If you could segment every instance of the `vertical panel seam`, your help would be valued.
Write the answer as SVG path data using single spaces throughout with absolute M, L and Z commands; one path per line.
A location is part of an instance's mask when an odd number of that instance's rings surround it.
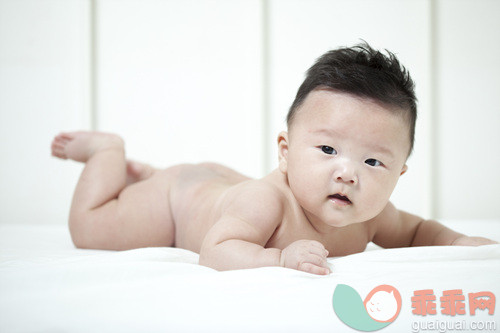
M 438 9 L 437 0 L 430 0 L 430 51 L 431 55 L 430 64 L 431 75 L 430 90 L 431 100 L 429 122 L 429 134 L 428 147 L 430 160 L 427 164 L 429 170 L 428 174 L 427 187 L 428 196 L 427 197 L 427 205 L 429 212 L 430 218 L 439 218 L 439 208 L 440 202 L 439 189 L 437 185 L 437 181 L 439 174 L 439 163 L 438 158 L 439 142 L 437 132 L 439 125 L 439 97 L 438 70 L 439 62 L 438 58 L 439 54 L 438 47 Z
M 97 35 L 98 31 L 97 22 L 97 5 L 96 0 L 90 0 L 90 65 L 89 67 L 90 71 L 89 75 L 90 77 L 90 94 L 89 98 L 90 110 L 90 124 L 91 130 L 98 130 L 98 121 L 97 94 Z
M 270 162 L 270 124 L 271 120 L 270 111 L 270 63 L 269 65 L 270 58 L 269 31 L 270 27 L 269 16 L 269 0 L 261 0 L 261 51 L 262 63 L 261 74 L 262 80 L 261 85 L 262 111 L 262 138 L 261 142 L 262 148 L 262 174 L 264 175 L 268 173 L 271 167 Z

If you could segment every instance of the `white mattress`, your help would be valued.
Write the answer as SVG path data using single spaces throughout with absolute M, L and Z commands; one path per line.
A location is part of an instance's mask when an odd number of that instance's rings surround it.
M 0 332 L 355 332 L 338 318 L 333 309 L 332 297 L 337 284 L 351 285 L 363 299 L 376 286 L 386 284 L 394 286 L 401 293 L 402 305 L 398 318 L 380 332 L 416 332 L 417 324 L 421 328 L 444 323 L 467 326 L 459 332 L 473 332 L 478 323 L 494 329 L 481 332 L 500 331 L 500 310 L 496 309 L 492 316 L 485 310 L 476 310 L 476 316 L 471 316 L 468 304 L 468 294 L 487 290 L 500 298 L 500 245 L 477 247 L 426 247 L 382 250 L 371 244 L 364 253 L 329 260 L 333 273 L 325 278 L 278 267 L 220 272 L 197 264 L 198 254 L 186 250 L 171 248 L 149 248 L 120 252 L 75 249 L 72 244 L 66 226 L 15 225 L 2 224 L 0 228 Z M 500 242 L 500 221 L 467 221 L 450 223 L 456 230 L 490 237 Z M 432 289 L 437 299 L 436 315 L 420 316 L 412 313 L 412 297 L 415 290 Z M 461 289 L 465 298 L 465 315 L 450 316 L 442 314 L 439 300 L 445 290 Z M 420 329 L 421 332 L 438 332 L 439 330 Z

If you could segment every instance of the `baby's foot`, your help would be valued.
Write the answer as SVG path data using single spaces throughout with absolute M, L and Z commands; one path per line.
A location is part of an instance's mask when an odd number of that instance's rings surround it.
M 127 184 L 130 184 L 147 179 L 148 178 L 153 174 L 155 170 L 152 166 L 134 161 L 128 160 L 127 161 Z
M 61 133 L 55 137 L 51 145 L 52 155 L 62 159 L 70 159 L 81 162 L 87 162 L 88 159 L 98 151 L 108 149 L 124 149 L 124 145 L 123 141 L 119 136 L 112 134 L 97 132 L 87 132 L 81 131 L 77 132 Z

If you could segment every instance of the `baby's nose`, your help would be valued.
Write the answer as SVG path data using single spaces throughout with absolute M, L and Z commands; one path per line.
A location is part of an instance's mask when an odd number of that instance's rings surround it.
M 337 167 L 334 173 L 334 180 L 338 182 L 343 182 L 348 184 L 352 184 L 354 185 L 358 183 L 358 178 L 356 174 L 355 169 L 353 166 L 348 163 L 343 163 Z
M 350 176 L 345 174 L 344 175 L 340 175 L 336 177 L 336 180 L 339 182 L 343 182 L 352 184 L 356 184 L 357 182 L 356 178 L 354 176 Z

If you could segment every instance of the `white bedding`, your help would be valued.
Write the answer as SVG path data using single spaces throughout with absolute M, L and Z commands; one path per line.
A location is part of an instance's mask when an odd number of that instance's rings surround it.
M 442 325 L 446 323 L 467 325 L 467 329 L 447 331 L 466 332 L 482 323 L 492 329 L 479 332 L 500 331 L 500 309 L 496 308 L 492 316 L 485 310 L 476 310 L 475 317 L 470 314 L 467 294 L 488 290 L 500 298 L 500 245 L 477 247 L 425 247 L 382 250 L 372 245 L 363 253 L 329 260 L 333 274 L 323 277 L 277 267 L 220 272 L 198 265 L 198 254 L 186 250 L 171 248 L 149 248 L 120 252 L 74 249 L 65 226 L 0 225 L 0 332 L 356 332 L 339 320 L 332 307 L 333 292 L 338 284 L 346 284 L 354 288 L 363 299 L 377 285 L 390 284 L 400 292 L 402 300 L 401 312 L 395 321 L 379 332 L 416 332 L 416 326 Z M 412 313 L 412 301 L 413 291 L 432 288 L 437 299 L 436 315 L 419 316 Z M 441 314 L 440 298 L 445 290 L 462 289 L 465 300 L 466 315 L 452 316 Z M 455 229 L 500 240 L 500 221 L 468 221 L 468 223 L 452 223 Z M 437 332 L 440 330 L 421 329 L 420 332 Z

